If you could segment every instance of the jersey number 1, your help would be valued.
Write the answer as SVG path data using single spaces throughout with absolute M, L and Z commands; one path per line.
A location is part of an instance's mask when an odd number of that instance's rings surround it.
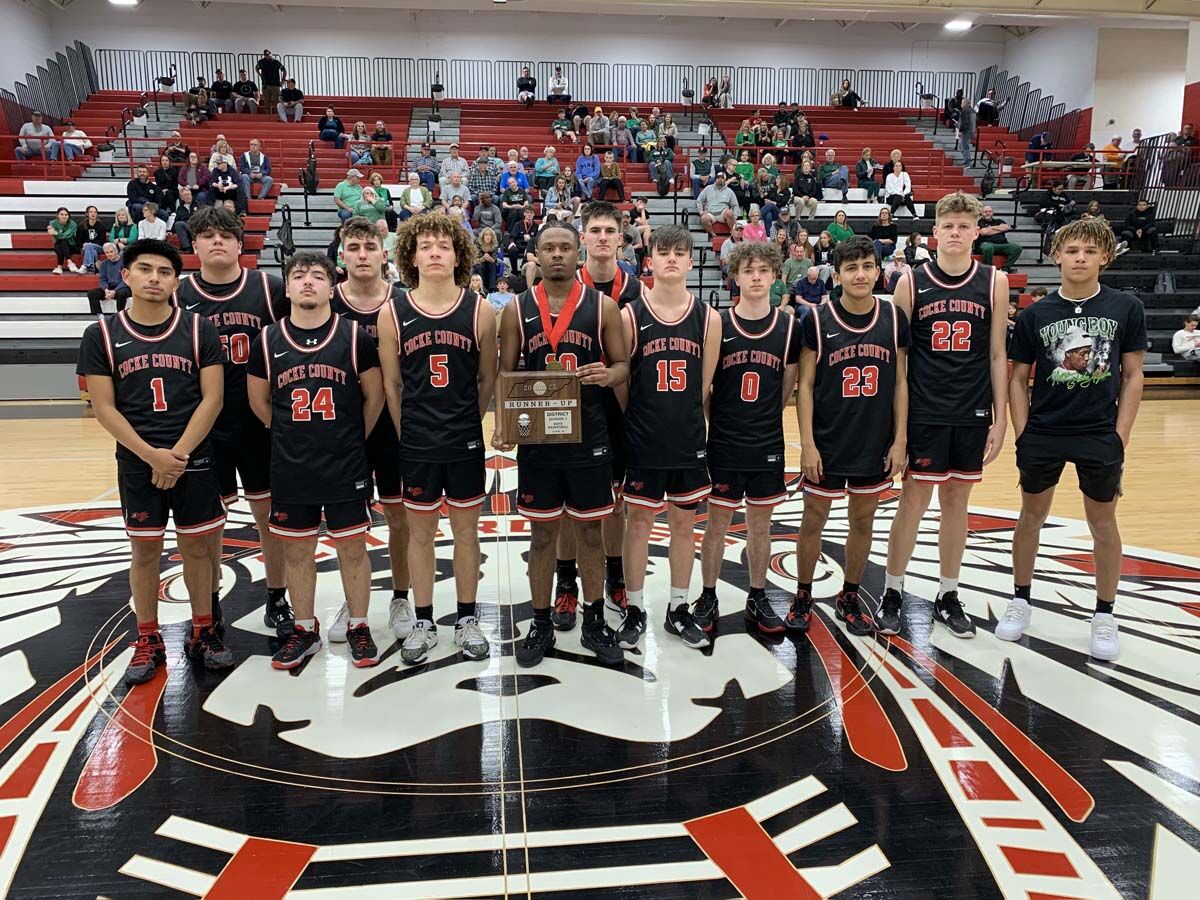
M 162 377 L 153 377 L 150 382 L 150 386 L 152 394 L 152 408 L 154 412 L 165 412 L 168 408 L 165 396 L 164 381 Z
M 320 387 L 315 394 L 310 395 L 309 389 L 301 388 L 294 389 L 292 393 L 292 415 L 293 421 L 310 421 L 314 413 L 327 421 L 334 420 L 336 416 L 332 387 Z
M 932 350 L 942 352 L 965 352 L 970 350 L 970 341 L 972 329 L 972 323 L 967 320 L 960 320 L 952 322 L 940 320 L 932 322 L 932 333 L 931 346 Z

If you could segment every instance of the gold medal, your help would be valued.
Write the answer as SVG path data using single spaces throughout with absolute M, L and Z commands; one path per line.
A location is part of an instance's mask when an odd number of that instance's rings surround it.
M 563 365 L 556 359 L 547 361 L 545 365 L 545 371 L 563 371 L 564 369 Z

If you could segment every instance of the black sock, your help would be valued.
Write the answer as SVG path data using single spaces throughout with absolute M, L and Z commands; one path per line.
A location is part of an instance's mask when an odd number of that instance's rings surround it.
M 476 602 L 467 603 L 457 602 L 457 617 L 460 621 L 465 618 L 476 616 Z
M 577 580 L 577 567 L 576 560 L 563 560 L 561 559 L 557 561 L 557 579 L 559 584 L 570 583 L 575 583 Z
M 843 581 L 843 593 L 847 594 L 852 593 L 858 593 L 861 584 L 847 581 Z
M 286 588 L 282 587 L 276 588 L 267 587 L 268 600 L 272 603 L 276 603 L 285 598 Z
M 550 614 L 551 612 L 549 607 L 543 608 L 537 608 L 535 607 L 533 611 L 533 617 L 535 621 L 546 622 L 550 622 Z
M 417 606 L 415 609 L 415 614 L 417 619 L 422 619 L 429 622 L 433 622 L 433 611 L 432 604 L 428 606 Z
M 211 599 L 212 609 L 214 610 L 218 607 L 220 600 L 220 596 L 219 591 L 213 591 L 211 595 Z
M 398 589 L 394 589 L 392 599 L 408 600 L 408 590 L 406 589 L 402 590 Z
M 606 556 L 606 579 L 609 584 L 623 584 L 624 580 L 623 567 L 623 558 L 620 554 L 616 556 Z
M 717 594 L 715 586 L 711 587 L 702 587 L 701 599 L 713 600 L 717 599 Z
M 797 593 L 805 593 L 811 596 L 812 590 L 812 582 L 806 583 L 799 583 Z
M 1114 610 L 1114 601 L 1106 601 L 1097 597 L 1096 601 L 1095 612 L 1098 614 L 1103 613 L 1108 614 L 1112 614 Z
M 604 611 L 604 600 L 600 599 L 583 603 L 583 611 L 585 623 L 589 623 L 599 620 L 603 621 Z
M 748 591 L 747 598 L 750 599 L 761 596 L 765 596 L 765 587 L 756 588 L 751 586 Z
M 1021 585 L 1014 585 L 1014 596 L 1028 602 L 1031 598 L 1031 585 L 1019 586 Z

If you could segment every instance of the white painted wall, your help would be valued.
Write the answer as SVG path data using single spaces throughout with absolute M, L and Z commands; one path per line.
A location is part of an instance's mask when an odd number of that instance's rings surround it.
M 55 48 L 51 38 L 51 18 L 38 0 L 0 0 L 0 22 L 4 23 L 0 30 L 0 86 L 12 91 L 14 82 L 23 81 L 27 72 L 36 74 L 36 65 L 42 65 Z
M 1098 31 L 1096 27 L 1074 24 L 1046 27 L 1025 37 L 1012 39 L 1006 43 L 1001 64 L 1002 68 L 1046 93 L 1053 94 L 1056 102 L 1065 103 L 1068 111 L 1077 108 L 1085 109 L 1094 105 L 1094 93 L 1093 88 L 1097 55 Z
M 1187 58 L 1185 76 L 1185 85 L 1200 82 L 1200 21 L 1194 21 L 1189 24 Z
M 1100 29 L 1096 61 L 1092 139 L 1099 147 L 1108 142 L 1113 134 L 1128 136 L 1136 126 L 1147 136 L 1178 130 L 1187 64 L 1189 33 L 1182 29 Z

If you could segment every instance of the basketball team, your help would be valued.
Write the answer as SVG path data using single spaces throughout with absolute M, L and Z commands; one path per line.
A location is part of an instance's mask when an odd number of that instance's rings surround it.
M 873 295 L 881 264 L 873 241 L 857 236 L 836 246 L 836 298 L 796 315 L 769 302 L 782 259 L 770 243 L 739 243 L 728 260 L 741 300 L 718 313 L 687 291 L 694 241 L 685 226 L 662 225 L 649 240 L 652 287 L 619 269 L 621 211 L 605 201 L 585 206 L 581 229 L 549 220 L 535 236 L 540 280 L 497 314 L 467 286 L 477 252 L 467 231 L 447 215 L 414 216 L 399 229 L 395 259 L 406 290 L 383 280 L 386 252 L 378 231 L 364 219 L 350 219 L 341 229 L 345 282 L 324 253 L 301 252 L 288 259 L 282 279 L 238 266 L 243 230 L 235 213 L 201 208 L 189 222 L 201 270 L 183 278 L 179 252 L 156 239 L 132 243 L 122 257 L 132 304 L 88 327 L 78 357 L 97 419 L 115 439 L 121 506 L 132 549 L 130 582 L 138 634 L 125 678 L 131 685 L 151 680 L 167 659 L 156 615 L 164 534 L 172 516 L 193 616 L 184 653 L 208 670 L 234 666 L 219 601 L 226 505 L 244 494 L 258 527 L 266 576 L 264 623 L 279 637 L 272 667 L 292 670 L 322 649 L 322 626 L 315 617 L 318 537 L 334 547 L 346 602 L 324 630 L 362 668 L 382 658 L 367 622 L 372 576 L 367 547 L 374 496 L 386 518 L 392 589 L 388 620 L 404 664 L 423 664 L 439 640 L 433 608 L 436 540 L 444 511 L 453 537 L 454 644 L 465 659 L 485 659 L 492 651 L 475 609 L 480 573 L 479 517 L 488 495 L 486 450 L 512 451 L 499 431 L 485 438 L 483 424 L 501 371 L 567 370 L 580 379 L 581 442 L 518 447 L 516 505 L 529 526 L 528 578 L 533 614 L 517 634 L 515 661 L 535 667 L 581 616 L 581 646 L 604 664 L 619 665 L 649 628 L 644 593 L 652 528 L 665 510 L 670 596 L 654 601 L 666 632 L 693 649 L 709 646 L 721 621 L 717 588 L 733 514 L 744 508 L 749 587 L 743 618 L 762 633 L 804 635 L 812 617 L 812 583 L 832 502 L 847 497 L 844 578 L 834 609 L 851 635 L 896 635 L 904 623 L 904 576 L 935 488 L 938 492 L 940 577 L 932 620 L 963 639 L 977 630 L 957 590 L 972 488 L 999 453 L 1012 418 L 1022 503 L 1013 543 L 1014 594 L 994 631 L 1001 640 L 1019 640 L 1029 624 L 1039 534 L 1066 462 L 1074 463 L 1094 546 L 1097 591 L 1088 649 L 1094 659 L 1115 660 L 1120 644 L 1113 609 L 1123 554 L 1116 516 L 1124 458 L 1141 397 L 1146 330 L 1141 301 L 1098 282 L 1117 250 L 1104 220 L 1073 221 L 1055 233 L 1053 252 L 1062 285 L 1021 312 L 1009 336 L 1007 275 L 971 259 L 981 205 L 974 196 L 952 192 L 936 205 L 936 258 L 905 275 L 890 301 Z M 786 498 L 783 416 L 795 393 L 805 508 L 796 546 L 797 591 L 785 613 L 766 594 L 773 509 Z M 881 600 L 869 603 L 860 586 L 871 547 L 877 506 L 898 475 L 903 486 L 891 526 Z M 699 505 L 705 501 L 701 593 L 689 600 Z

